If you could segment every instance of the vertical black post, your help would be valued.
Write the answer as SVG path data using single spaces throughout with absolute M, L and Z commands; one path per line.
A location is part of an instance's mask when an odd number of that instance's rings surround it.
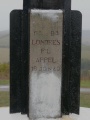
M 22 68 L 21 70 L 22 65 L 21 52 L 22 51 L 21 48 L 22 41 L 21 39 L 22 33 L 21 35 L 22 31 L 21 26 L 22 17 L 21 19 L 22 13 L 22 11 L 15 10 L 17 11 L 12 11 L 10 15 L 10 112 L 12 113 L 21 112 L 21 84 L 22 80 L 21 82 L 22 74 Z
M 29 46 L 29 42 L 28 38 L 29 34 L 28 35 L 29 30 L 28 27 L 29 29 L 28 24 L 28 20 L 29 22 L 28 17 L 28 10 L 26 10 L 22 12 L 22 83 L 21 81 L 22 90 L 21 97 L 22 95 L 22 100 L 21 113 L 24 114 L 28 113 L 28 98 L 29 84 L 28 80 L 29 72 L 29 50 L 28 52 Z
M 69 49 L 70 41 L 71 37 L 70 39 L 71 35 L 70 33 L 71 29 L 71 0 L 65 0 L 63 1 L 64 9 L 63 7 L 64 11 L 64 22 L 63 27 L 64 25 L 63 36 L 63 58 L 62 73 L 62 114 L 67 114 L 65 115 L 69 114 L 69 96 L 68 98 L 69 94 Z
M 30 6 L 30 0 L 23 0 L 23 10 L 28 10 Z
M 21 113 L 24 114 L 28 114 L 29 108 L 28 109 L 29 103 L 28 104 L 29 99 L 28 96 L 29 98 L 29 83 L 28 79 L 29 81 L 28 75 L 29 77 L 29 28 L 28 24 L 29 26 L 29 21 L 28 10 L 30 5 L 30 1 L 28 0 L 23 0 L 23 4 L 22 19 L 22 44 L 21 42 L 22 46 L 21 44 L 22 52 L 22 68 L 21 66 L 22 70 L 22 74 L 21 87 L 22 88 L 21 97 L 22 101 L 21 99 Z
M 82 16 L 80 12 L 78 11 L 72 11 L 71 14 L 71 33 L 70 48 L 70 57 L 69 55 L 70 63 L 70 67 L 69 82 L 69 102 L 70 100 L 69 106 L 70 110 L 68 111 L 71 113 L 79 114 L 80 98 L 80 76 L 81 60 L 81 39 L 82 23 Z
M 30 8 L 33 9 L 33 8 L 40 9 L 63 9 L 63 5 L 64 1 L 62 0 L 30 0 Z

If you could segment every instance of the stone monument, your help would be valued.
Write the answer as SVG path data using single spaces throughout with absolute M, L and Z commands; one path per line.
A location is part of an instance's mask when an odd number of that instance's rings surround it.
M 10 113 L 15 113 L 20 112 L 23 114 L 27 114 L 30 120 L 36 119 L 40 120 L 41 119 L 58 119 L 64 116 L 69 116 L 70 113 L 79 114 L 80 92 L 80 72 L 81 50 L 81 25 L 82 17 L 80 12 L 71 10 L 71 0 L 55 0 L 57 1 L 51 0 L 27 0 L 23 2 L 23 10 L 15 10 L 11 12 L 10 17 Z

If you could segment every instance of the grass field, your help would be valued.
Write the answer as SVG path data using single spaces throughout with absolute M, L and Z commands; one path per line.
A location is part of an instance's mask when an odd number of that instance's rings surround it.
M 81 107 L 85 107 L 90 108 L 90 93 L 81 93 L 80 100 L 80 105 Z
M 9 85 L 9 80 L 0 80 L 0 85 Z
M 1 64 L 0 62 L 0 80 L 3 80 L 4 83 L 4 80 L 8 80 L 10 75 L 9 73 L 10 69 L 9 63 L 5 63 Z
M 0 92 L 0 107 L 9 106 L 9 100 L 10 102 L 9 97 L 9 92 Z
M 81 81 L 81 85 L 79 85 L 83 88 L 90 88 L 90 80 L 84 80 L 86 81 Z

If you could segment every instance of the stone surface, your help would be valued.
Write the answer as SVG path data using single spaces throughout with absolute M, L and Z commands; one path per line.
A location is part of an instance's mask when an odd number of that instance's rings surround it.
M 29 99 L 29 115 L 31 119 L 42 118 L 59 118 L 61 115 L 61 89 L 62 69 L 62 47 L 63 21 L 63 12 L 60 10 L 31 10 L 30 19 L 30 75 L 29 86 L 30 90 Z
M 0 119 L 5 120 L 29 120 L 27 116 L 26 115 L 16 114 L 9 114 L 9 107 L 4 107 L 0 108 Z M 90 120 L 90 108 L 85 108 L 81 107 L 80 110 L 80 116 L 74 117 L 76 119 L 72 119 L 75 120 Z M 68 116 L 64 117 L 62 118 L 64 119 L 56 119 L 59 120 L 72 120 L 71 118 L 69 119 L 66 117 Z M 72 116 L 73 116 L 73 115 L 72 114 Z M 53 119 L 52 118 L 52 120 L 53 120 Z

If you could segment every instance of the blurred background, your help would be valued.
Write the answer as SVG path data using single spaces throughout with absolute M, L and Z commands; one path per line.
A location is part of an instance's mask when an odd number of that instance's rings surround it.
M 10 79 L 9 72 L 9 62 L 10 62 L 9 58 L 9 54 L 10 50 L 9 51 L 10 45 L 9 36 L 10 22 L 9 15 L 10 17 L 10 12 L 14 9 L 22 9 L 23 4 L 23 0 L 7 0 L 9 1 L 4 0 L 0 0 L 0 107 L 7 106 L 9 106 L 9 77 Z M 82 45 L 81 62 L 81 89 L 80 102 L 80 106 L 85 107 L 89 107 L 90 109 L 90 1 L 88 0 L 72 0 L 72 10 L 78 10 L 82 12 L 83 21 L 82 22 Z

